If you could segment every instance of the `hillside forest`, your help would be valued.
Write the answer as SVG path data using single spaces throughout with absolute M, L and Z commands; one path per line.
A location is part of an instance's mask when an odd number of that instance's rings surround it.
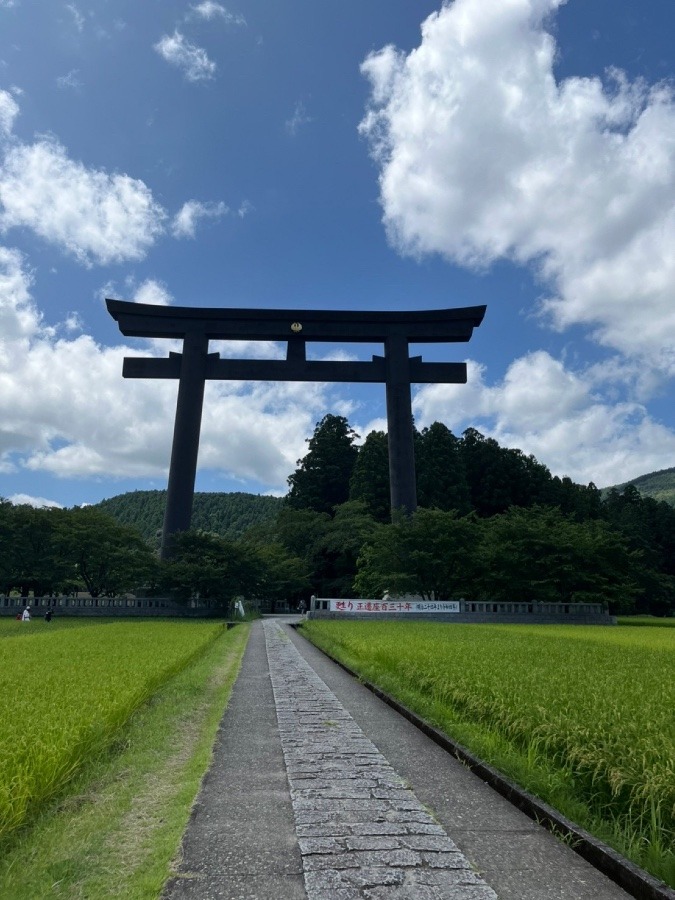
M 432 600 L 454 598 L 561 602 L 604 601 L 613 613 L 675 614 L 675 509 L 666 502 L 642 495 L 633 484 L 605 491 L 552 475 L 545 465 L 515 449 L 505 448 L 471 427 L 458 438 L 441 422 L 414 433 L 419 507 L 412 517 L 390 510 L 387 435 L 372 431 L 362 444 L 345 417 L 328 414 L 317 424 L 305 454 L 289 479 L 285 499 L 239 494 L 196 494 L 192 530 L 176 536 L 170 561 L 159 563 L 156 550 L 166 494 L 160 491 L 140 491 L 109 499 L 96 506 L 70 509 L 36 509 L 0 501 L 0 591 L 18 590 L 24 596 L 87 590 L 96 598 L 139 589 L 185 601 L 196 595 L 227 607 L 236 596 L 263 601 L 273 609 L 280 602 L 296 603 L 312 594 L 325 597 L 380 597 L 386 592 L 419 594 Z

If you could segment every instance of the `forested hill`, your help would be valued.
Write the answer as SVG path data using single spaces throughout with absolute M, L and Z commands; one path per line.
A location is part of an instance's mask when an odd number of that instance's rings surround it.
M 658 501 L 664 501 L 675 508 L 675 467 L 643 475 L 637 478 L 622 484 L 613 487 L 621 493 L 627 486 L 632 485 L 639 491 L 642 496 L 650 497 Z M 611 488 L 606 488 L 601 492 L 605 497 Z
M 217 493 L 195 492 L 191 527 L 195 529 L 216 533 L 222 536 L 234 539 L 238 538 L 250 527 L 275 518 L 282 503 L 282 498 L 238 492 L 228 493 Z M 162 527 L 167 491 L 152 490 L 128 492 L 102 501 L 95 507 L 115 517 L 118 522 L 136 527 L 147 541 L 154 541 L 157 533 Z

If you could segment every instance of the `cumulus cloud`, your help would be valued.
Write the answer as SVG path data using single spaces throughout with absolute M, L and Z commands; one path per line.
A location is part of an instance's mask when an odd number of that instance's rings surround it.
M 565 0 L 455 0 L 423 22 L 421 45 L 407 55 L 391 46 L 371 54 L 361 66 L 371 85 L 370 105 L 360 127 L 380 168 L 380 197 L 389 240 L 402 254 L 438 254 L 461 265 L 481 268 L 501 258 L 535 266 L 549 292 L 540 307 L 547 321 L 560 330 L 579 323 L 602 345 L 644 360 L 667 375 L 675 374 L 675 307 L 672 301 L 675 264 L 675 100 L 671 86 L 632 81 L 615 69 L 600 77 L 555 78 L 556 43 L 546 24 Z
M 122 379 L 123 356 L 168 355 L 168 342 L 134 341 L 128 346 L 102 347 L 88 334 L 62 337 L 45 323 L 31 296 L 31 277 L 23 257 L 16 250 L 0 247 L 0 470 L 44 472 L 63 477 L 166 477 L 170 452 L 177 387 L 175 381 Z M 305 449 L 305 438 L 326 408 L 326 385 L 210 382 L 207 387 L 198 465 L 222 471 L 231 477 L 257 481 L 263 489 L 283 490 L 289 473 Z M 214 342 L 211 350 L 239 356 L 278 357 L 280 349 L 272 343 Z M 136 289 L 134 300 L 157 303 L 170 296 L 164 285 L 148 280 Z
M 4 136 L 7 137 L 12 132 L 14 120 L 19 112 L 19 108 L 11 93 L 4 90 L 0 89 L 0 137 Z
M 209 59 L 205 50 L 189 42 L 177 29 L 172 36 L 164 35 L 154 48 L 166 61 L 182 70 L 186 79 L 192 82 L 207 80 L 213 78 L 216 70 L 216 64 Z
M 179 238 L 187 237 L 194 238 L 196 234 L 196 228 L 199 221 L 203 219 L 218 219 L 228 213 L 228 207 L 222 202 L 202 202 L 195 200 L 188 200 L 182 207 L 173 219 L 172 226 L 172 233 L 174 237 Z
M 62 326 L 66 331 L 72 333 L 77 331 L 80 332 L 84 330 L 84 324 L 80 314 L 76 311 L 74 311 L 69 313 L 64 321 L 63 320 Z
M 582 483 L 593 481 L 600 486 L 620 483 L 645 473 L 670 466 L 675 455 L 675 433 L 653 419 L 641 403 L 627 401 L 615 402 L 600 389 L 607 386 L 596 368 L 576 374 L 543 350 L 515 360 L 508 369 L 502 382 L 491 386 L 485 382 L 485 368 L 470 360 L 468 364 L 468 383 L 464 385 L 427 385 L 417 392 L 413 405 L 418 428 L 442 420 L 457 433 L 471 425 L 505 446 L 518 448 L 544 462 L 556 475 L 566 475 Z
M 159 235 L 163 233 L 165 213 L 144 183 L 125 174 L 109 174 L 104 171 L 91 169 L 69 158 L 64 147 L 52 138 L 43 138 L 33 145 L 11 145 L 0 168 L 0 228 L 5 232 L 14 227 L 29 227 L 46 240 L 58 245 L 86 265 L 142 259 Z
M 172 304 L 173 298 L 167 287 L 163 282 L 152 279 L 145 279 L 136 290 L 133 298 L 133 302 L 166 306 Z
M 40 497 L 36 497 L 22 493 L 12 495 L 7 499 L 14 505 L 28 505 L 37 508 L 55 508 L 62 509 L 63 505 L 55 501 Z

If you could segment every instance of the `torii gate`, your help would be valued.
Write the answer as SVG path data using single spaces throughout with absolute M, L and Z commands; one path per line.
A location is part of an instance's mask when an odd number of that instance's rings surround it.
M 169 554 L 172 534 L 190 528 L 205 383 L 207 379 L 227 380 L 385 383 L 386 387 L 391 508 L 413 512 L 417 507 L 411 393 L 412 383 L 467 383 L 466 364 L 423 362 L 421 356 L 409 357 L 408 343 L 467 342 L 484 317 L 486 306 L 424 311 L 348 311 L 170 307 L 108 299 L 105 304 L 124 335 L 133 337 L 183 339 L 183 353 L 170 353 L 168 358 L 124 358 L 123 377 L 179 379 L 179 385 L 161 550 L 162 559 Z M 371 361 L 308 361 L 305 350 L 307 341 L 383 343 L 385 356 L 374 355 Z M 286 360 L 221 359 L 219 353 L 209 353 L 209 340 L 287 342 Z

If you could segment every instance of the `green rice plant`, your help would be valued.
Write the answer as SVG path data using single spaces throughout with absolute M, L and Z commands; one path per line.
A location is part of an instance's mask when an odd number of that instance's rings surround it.
M 620 616 L 616 618 L 619 625 L 638 626 L 675 628 L 675 617 L 664 618 L 649 616 Z
M 604 835 L 624 853 L 629 846 L 634 859 L 671 883 L 675 878 L 675 634 L 670 628 L 609 628 L 577 626 L 456 625 L 415 622 L 308 621 L 302 632 L 354 669 L 362 677 L 379 685 L 428 718 L 431 710 L 436 723 L 452 734 L 455 721 L 500 735 L 533 770 L 548 770 L 545 799 L 557 806 L 561 788 L 583 804 Z
M 52 622 L 11 623 L 21 631 L 3 629 L 4 638 L 0 640 L 0 757 L 4 761 L 0 775 L 0 838 L 23 825 L 46 800 L 60 792 L 84 762 L 110 745 L 132 713 L 164 683 L 197 656 L 218 636 L 223 626 L 214 622 L 144 621 L 106 622 L 76 626 L 64 621 Z

